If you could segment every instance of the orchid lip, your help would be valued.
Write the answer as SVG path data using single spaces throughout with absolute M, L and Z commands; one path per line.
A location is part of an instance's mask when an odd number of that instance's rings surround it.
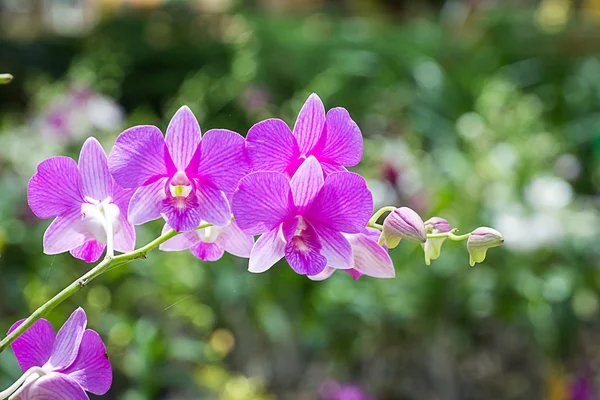
M 81 204 L 81 219 L 75 224 L 75 230 L 83 234 L 90 235 L 98 242 L 106 244 L 108 240 L 107 235 L 107 224 L 111 223 L 113 234 L 117 233 L 120 229 L 119 217 L 120 211 L 117 205 L 112 203 L 112 199 L 110 196 L 101 201 L 87 197 L 84 199 L 88 202 Z
M 178 171 L 171 180 L 169 184 L 169 191 L 172 197 L 178 197 L 187 198 L 192 190 L 192 186 L 191 182 L 187 176 L 184 171 Z
M 197 233 L 201 241 L 205 243 L 215 243 L 221 233 L 225 227 L 215 226 L 210 226 L 203 229 L 198 230 Z M 205 222 L 200 222 L 203 223 Z

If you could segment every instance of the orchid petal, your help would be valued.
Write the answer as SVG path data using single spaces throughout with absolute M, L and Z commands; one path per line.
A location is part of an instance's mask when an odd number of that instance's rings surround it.
M 178 235 L 166 241 L 159 246 L 159 249 L 163 251 L 179 251 L 186 250 L 200 242 L 200 238 L 196 230 L 188 232 L 186 232 Z M 165 224 L 162 231 L 161 235 L 163 235 L 172 229 L 168 224 Z
M 363 139 L 359 128 L 356 123 L 352 120 L 349 114 L 344 108 L 339 107 L 327 111 L 325 128 L 319 142 L 318 149 L 318 153 L 313 153 L 321 160 L 342 166 L 353 166 L 358 164 L 362 158 L 363 148 Z
M 252 126 L 248 132 L 246 139 L 248 152 L 254 171 L 270 171 L 284 173 L 290 164 L 292 164 L 300 156 L 300 151 L 296 139 L 285 122 L 279 119 L 267 119 Z
M 13 400 L 90 400 L 82 387 L 74 380 L 68 376 L 60 373 L 50 373 L 35 380 L 23 388 L 23 389 Z
M 125 189 L 115 183 L 113 186 L 112 203 L 114 203 L 119 207 L 120 213 L 127 217 L 128 210 L 130 201 L 132 197 L 136 190 L 132 189 Z
M 162 178 L 146 186 L 143 186 L 137 189 L 134 193 L 129 204 L 127 213 L 129 222 L 134 225 L 139 225 L 161 217 L 162 202 L 166 197 L 165 189 L 168 178 Z
M 235 219 L 242 230 L 249 234 L 254 235 L 265 233 L 271 231 L 289 217 L 292 210 L 290 185 L 284 175 L 276 172 L 256 172 L 248 175 L 240 181 L 238 189 L 233 196 L 232 208 Z
M 136 126 L 128 129 L 119 135 L 111 152 L 108 159 L 109 170 L 113 177 L 119 185 L 125 188 L 136 188 L 145 185 L 159 177 L 170 175 L 169 172 L 173 172 L 175 168 L 164 139 L 159 129 L 154 126 Z
M 324 270 L 318 274 L 314 275 L 308 275 L 308 278 L 314 281 L 321 281 L 326 279 L 330 277 L 336 270 L 337 269 L 329 266 L 326 266 Z
M 253 273 L 261 273 L 266 271 L 272 267 L 277 262 L 284 257 L 286 244 L 281 237 L 279 226 L 259 237 L 252 249 L 250 256 L 248 270 Z
M 171 119 L 166 132 L 165 141 L 174 164 L 177 169 L 181 171 L 185 170 L 191 160 L 199 145 L 201 140 L 201 130 L 197 120 L 190 108 L 186 106 L 181 106 Z
M 11 346 L 22 372 L 25 372 L 35 366 L 41 367 L 47 362 L 51 355 L 55 340 L 55 332 L 50 322 L 44 319 L 40 319 L 14 340 Z M 7 333 L 10 334 L 22 324 L 25 320 L 23 319 L 13 324 Z
M 378 278 L 393 278 L 395 275 L 395 270 L 391 259 L 387 251 L 381 246 L 377 245 L 377 240 L 363 233 L 346 236 L 352 247 L 353 252 L 354 268 L 362 274 Z
M 350 244 L 346 238 L 340 233 L 336 231 L 319 224 L 313 224 L 313 227 L 320 239 L 321 247 L 322 245 L 321 253 L 327 260 L 327 265 L 337 269 L 348 269 L 352 267 L 352 249 Z
M 360 233 L 360 234 L 364 235 L 370 239 L 376 242 L 378 242 L 379 239 L 381 234 L 381 231 L 375 228 L 367 227 Z M 385 249 L 388 249 L 384 246 L 386 245 L 381 246 Z
M 102 395 L 108 392 L 112 383 L 112 372 L 111 365 L 106 352 L 106 348 L 98 333 L 92 330 L 85 330 L 82 337 L 79 351 L 75 360 L 69 367 L 61 372 L 67 375 L 74 380 L 85 390 L 97 395 Z
M 189 248 L 194 256 L 204 261 L 215 261 L 221 258 L 224 254 L 224 250 L 220 246 L 215 243 L 209 243 L 201 242 Z
M 57 335 L 52 354 L 48 362 L 55 371 L 69 367 L 73 363 L 77 356 L 85 329 L 87 324 L 87 318 L 83 308 L 77 308 L 71 315 L 59 331 Z
M 229 253 L 238 257 L 249 258 L 254 244 L 254 240 L 252 236 L 244 233 L 234 220 L 231 224 L 224 228 L 217 238 L 216 243 L 226 251 Z
M 165 221 L 177 231 L 180 232 L 194 231 L 200 223 L 201 219 L 201 216 L 199 212 L 199 200 L 194 193 L 190 193 L 187 197 L 177 197 L 169 195 L 163 202 L 161 214 Z
M 135 248 L 135 241 L 136 235 L 134 226 L 128 222 L 126 213 L 121 210 L 118 219 L 120 225 L 120 229 L 116 233 L 114 236 L 114 249 L 120 252 L 125 253 L 133 251 Z
M 61 156 L 49 158 L 38 165 L 37 172 L 31 179 L 28 186 L 28 202 L 31 209 L 36 216 L 40 218 L 50 218 L 68 213 L 75 209 L 79 209 L 80 205 L 83 201 L 80 192 L 80 183 L 79 171 L 77 165 L 73 159 Z
M 251 168 L 247 153 L 245 146 L 245 141 L 243 137 L 235 132 L 223 129 L 214 129 L 207 132 L 204 136 L 199 150 L 200 154 L 196 170 L 189 173 L 193 176 L 199 176 L 204 180 L 210 182 L 214 187 L 227 193 L 233 193 L 237 187 L 239 180 L 248 174 Z
M 320 162 L 324 175 L 327 176 L 333 173 L 338 172 L 347 172 L 347 170 L 345 167 L 325 161 L 321 160 L 320 161 Z
M 298 143 L 301 154 L 307 155 L 317 143 L 322 133 L 325 122 L 325 112 L 323 104 L 318 96 L 313 93 L 308 97 L 301 110 L 296 121 L 293 132 Z
M 350 268 L 352 269 L 348 269 L 342 270 L 345 272 L 352 276 L 352 277 L 355 281 L 359 279 L 359 278 L 364 274 L 357 270 L 358 269 Z
M 324 182 L 323 173 L 320 165 L 316 158 L 312 156 L 309 156 L 298 169 L 293 176 L 290 183 L 292 193 L 295 205 L 298 213 L 301 213 L 308 208 L 323 186 Z
M 199 215 L 202 220 L 217 226 L 223 226 L 228 225 L 231 219 L 231 212 L 227 196 L 220 190 L 205 184 L 200 184 L 196 192 L 198 200 L 198 211 Z M 197 222 L 196 226 L 198 226 L 200 221 Z
M 113 181 L 108 169 L 107 158 L 103 148 L 99 142 L 94 138 L 90 136 L 85 142 L 82 147 L 79 158 L 79 170 L 81 174 L 81 193 L 85 196 L 101 201 L 113 195 Z
M 96 262 L 100 258 L 104 251 L 107 246 L 92 239 L 87 241 L 83 244 L 71 250 L 70 251 L 71 255 L 76 258 L 86 261 L 88 263 Z
M 366 185 L 366 181 L 360 175 L 350 172 L 338 172 L 330 175 L 326 178 L 322 189 L 312 204 L 309 210 L 304 214 L 312 221 L 319 222 L 324 225 L 337 231 L 347 233 L 357 233 L 363 230 L 370 218 L 373 207 L 373 201 L 372 196 Z
M 75 229 L 76 224 L 81 220 L 81 213 L 79 210 L 75 210 L 70 213 L 57 217 L 50 225 L 45 232 L 43 242 L 44 253 L 50 255 L 59 254 L 73 249 L 85 243 L 86 237 Z

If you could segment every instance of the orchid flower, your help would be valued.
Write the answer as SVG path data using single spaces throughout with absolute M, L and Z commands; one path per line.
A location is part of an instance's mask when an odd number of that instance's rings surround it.
M 242 179 L 237 190 L 233 196 L 232 206 L 235 219 L 242 230 L 251 235 L 263 234 L 255 244 L 250 255 L 249 271 L 257 273 L 266 271 L 284 256 L 294 271 L 299 274 L 316 275 L 322 272 L 327 265 L 336 268 L 347 269 L 352 267 L 352 251 L 349 241 L 342 233 L 360 233 L 366 225 L 372 212 L 373 201 L 364 179 L 360 175 L 349 172 L 334 173 L 324 178 L 321 166 L 315 157 L 309 156 L 289 182 L 284 174 L 277 172 L 254 172 Z
M 249 131 L 247 137 L 248 152 L 255 171 L 272 171 L 285 174 L 289 177 L 293 176 L 296 171 L 306 158 L 312 155 L 320 162 L 325 175 L 335 172 L 345 171 L 344 166 L 356 166 L 362 158 L 363 147 L 362 136 L 360 130 L 347 111 L 341 107 L 330 109 L 326 115 L 323 104 L 318 96 L 313 93 L 305 102 L 299 114 L 292 132 L 283 120 L 277 119 L 268 119 L 254 125 Z
M 90 400 L 85 391 L 98 395 L 106 394 L 112 383 L 112 369 L 102 339 L 95 331 L 86 329 L 87 319 L 83 309 L 77 308 L 56 335 L 52 326 L 46 319 L 40 319 L 15 340 L 11 345 L 23 374 L 24 384 L 9 398 L 17 400 Z M 25 321 L 21 319 L 10 328 L 9 334 Z
M 365 275 L 377 278 L 395 278 L 395 270 L 391 259 L 387 251 L 387 247 L 378 245 L 378 240 L 381 232 L 374 228 L 365 228 L 362 232 L 355 234 L 343 234 L 351 246 L 353 255 L 352 268 L 342 270 L 348 273 L 356 280 Z M 337 269 L 327 266 L 320 274 L 308 277 L 311 279 L 317 281 L 323 280 L 329 278 Z
M 221 258 L 225 251 L 233 255 L 244 258 L 249 258 L 254 242 L 253 236 L 244 233 L 234 220 L 228 226 L 213 226 L 184 233 L 168 240 L 160 245 L 159 249 L 165 251 L 178 251 L 188 249 L 198 258 L 205 261 L 215 261 Z M 162 231 L 164 233 L 171 229 L 166 223 Z
M 37 172 L 30 180 L 28 188 L 28 203 L 34 214 L 40 218 L 56 218 L 46 231 L 43 240 L 44 252 L 51 255 L 69 251 L 75 257 L 90 262 L 98 261 L 108 244 L 108 254 L 112 255 L 113 249 L 122 252 L 129 252 L 134 249 L 135 239 L 135 229 L 127 222 L 127 208 L 132 192 L 123 189 L 116 184 L 109 173 L 106 155 L 100 143 L 95 138 L 89 138 L 84 144 L 81 151 L 78 165 L 72 158 L 60 156 L 48 159 L 39 164 Z
M 137 225 L 156 219 L 162 216 L 173 229 L 180 232 L 193 231 L 203 220 L 215 225 L 225 226 L 230 222 L 231 212 L 226 195 L 232 193 L 236 188 L 238 181 L 249 172 L 250 167 L 245 150 L 244 138 L 238 134 L 229 130 L 219 129 L 209 130 L 201 140 L 200 126 L 189 107 L 183 106 L 175 114 L 168 125 L 165 138 L 156 126 L 136 126 L 128 129 L 119 135 L 109 157 L 109 168 L 117 183 L 126 188 L 136 189 L 129 206 L 129 220 L 132 224 Z

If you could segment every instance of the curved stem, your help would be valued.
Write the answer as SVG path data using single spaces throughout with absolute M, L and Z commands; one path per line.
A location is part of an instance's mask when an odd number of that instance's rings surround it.
M 370 222 L 369 220 L 369 224 L 368 222 L 367 227 L 371 227 L 379 230 L 382 231 L 383 227 L 383 226 L 374 222 Z
M 427 234 L 427 238 L 429 239 L 433 239 L 442 238 L 449 239 L 455 241 L 460 241 L 468 239 L 470 235 L 470 233 L 465 234 L 461 235 L 456 235 L 455 233 L 459 231 L 455 229 L 451 230 L 453 231 L 443 233 Z
M 73 282 L 68 286 L 33 312 L 21 325 L 3 339 L 0 343 L 0 353 L 4 351 L 10 344 L 37 321 L 57 306 L 80 290 L 94 279 L 110 269 L 128 262 L 135 259 L 141 259 L 146 258 L 146 254 L 169 239 L 179 234 L 174 230 L 170 230 L 139 249 L 113 257 L 109 255 L 102 261 L 81 277 Z M 206 223 L 198 226 L 197 230 L 212 226 L 212 224 Z
M 376 223 L 380 216 L 386 212 L 390 212 L 396 209 L 396 207 L 392 206 L 385 206 L 387 207 L 383 207 L 373 214 L 368 223 L 368 226 L 371 226 L 372 224 L 376 224 Z
M 15 383 L 5 390 L 0 393 L 0 400 L 4 400 L 13 394 L 31 375 L 36 374 L 41 375 L 39 376 L 45 375 L 45 371 L 43 371 L 40 367 L 34 366 L 25 372 Z

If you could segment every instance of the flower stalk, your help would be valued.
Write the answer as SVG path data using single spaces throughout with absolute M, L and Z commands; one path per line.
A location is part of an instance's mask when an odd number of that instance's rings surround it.
M 133 260 L 146 258 L 146 254 L 168 240 L 178 235 L 180 233 L 174 230 L 170 230 L 144 246 L 131 252 L 112 257 L 108 254 L 106 258 L 85 274 L 76 280 L 48 301 L 33 312 L 21 325 L 8 335 L 0 342 L 0 353 L 4 351 L 7 347 L 37 321 L 46 315 L 57 306 L 76 293 L 94 279 L 111 269 Z M 197 230 L 212 226 L 212 224 L 206 223 L 198 226 Z

